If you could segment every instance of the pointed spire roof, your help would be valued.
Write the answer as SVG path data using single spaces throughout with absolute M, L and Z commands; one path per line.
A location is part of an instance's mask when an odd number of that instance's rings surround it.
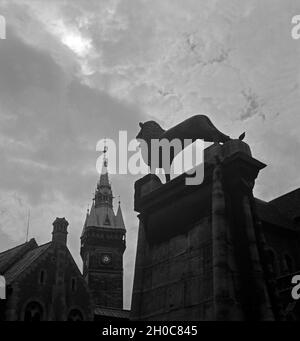
M 104 169 L 104 173 L 102 170 L 100 177 L 99 186 L 102 187 L 110 187 L 109 179 L 107 169 Z
M 101 206 L 106 206 L 104 207 L 110 206 L 112 209 L 113 200 L 113 196 L 111 186 L 109 182 L 108 171 L 107 167 L 108 163 L 108 161 L 106 155 L 107 149 L 106 144 L 103 151 L 104 155 L 104 156 L 102 168 L 99 183 L 98 181 L 97 186 L 95 194 L 95 207 L 97 208 Z
M 119 228 L 123 228 L 125 229 L 124 219 L 123 218 L 122 211 L 120 203 L 120 202 L 119 200 L 119 204 L 116 216 L 116 226 Z
M 87 219 L 86 226 L 98 226 L 96 213 L 95 210 L 95 206 L 94 201 L 90 211 L 89 215 Z
M 83 229 L 83 234 L 85 232 L 87 227 L 119 228 L 125 229 L 125 226 L 120 205 L 120 201 L 117 213 L 115 216 L 113 205 L 113 195 L 110 182 L 109 184 L 108 170 L 107 169 L 108 161 L 106 157 L 107 147 L 105 146 L 103 151 L 104 155 L 104 159 L 100 179 L 97 183 L 97 187 L 95 193 L 95 195 L 91 209 L 87 213 L 86 218 Z

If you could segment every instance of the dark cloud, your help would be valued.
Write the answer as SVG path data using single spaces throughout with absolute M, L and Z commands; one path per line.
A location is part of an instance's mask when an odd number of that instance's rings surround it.
M 128 104 L 122 103 L 108 95 L 81 83 L 79 79 L 69 77 L 51 56 L 25 44 L 16 37 L 11 35 L 9 40 L 2 42 L 0 57 L 0 98 L 3 109 L 2 114 L 3 118 L 0 130 L 5 138 L 29 146 L 23 150 L 10 150 L 9 146 L 5 145 L 1 147 L 2 159 L 7 162 L 2 163 L 2 174 L 8 178 L 3 185 L 7 190 L 12 189 L 22 190 L 35 201 L 40 200 L 45 191 L 61 190 L 71 200 L 78 200 L 78 193 L 85 193 L 92 179 L 92 175 L 83 175 L 82 171 L 86 168 L 91 168 L 95 165 L 97 156 L 95 149 L 97 141 L 104 137 L 117 138 L 118 130 L 127 130 L 131 137 L 135 135 L 138 122 L 143 118 L 138 108 Z

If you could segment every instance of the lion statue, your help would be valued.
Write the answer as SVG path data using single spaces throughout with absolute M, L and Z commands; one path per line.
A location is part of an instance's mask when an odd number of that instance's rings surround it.
M 159 164 L 154 167 L 151 164 L 151 141 L 155 139 L 160 141 L 164 139 L 170 142 L 175 139 L 181 140 L 181 151 L 187 146 L 184 142 L 184 140 L 190 140 L 193 144 L 197 139 L 201 139 L 207 142 L 224 143 L 232 139 L 229 136 L 224 134 L 218 130 L 207 116 L 203 115 L 194 115 L 168 130 L 164 130 L 156 121 L 148 121 L 144 123 L 139 123 L 141 129 L 136 138 L 139 142 L 143 141 L 147 145 L 147 149 L 142 147 L 141 150 L 144 162 L 153 170 L 156 168 L 164 168 L 167 183 L 170 179 L 170 175 L 169 173 L 173 160 L 178 153 L 175 153 L 172 147 L 170 151 L 170 158 L 167 168 L 165 163 L 162 159 L 161 149 L 159 155 Z M 242 141 L 245 136 L 245 132 L 238 138 Z

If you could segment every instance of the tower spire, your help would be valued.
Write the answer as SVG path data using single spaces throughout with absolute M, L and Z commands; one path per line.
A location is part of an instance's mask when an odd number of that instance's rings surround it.
M 99 186 L 110 186 L 109 182 L 108 173 L 108 160 L 107 156 L 108 148 L 106 144 L 106 139 L 104 140 L 104 144 L 103 155 L 104 153 L 103 163 L 100 176 Z
M 95 207 L 106 207 L 108 210 L 108 207 L 112 208 L 113 204 L 113 196 L 110 182 L 109 181 L 108 172 L 107 165 L 108 167 L 108 162 L 107 153 L 108 149 L 106 144 L 106 140 L 105 138 L 104 144 L 103 155 L 104 153 L 103 163 L 102 167 L 99 181 L 97 184 L 97 186 L 95 194 Z
M 113 206 L 113 196 L 111 184 L 108 177 L 108 159 L 107 154 L 108 150 L 105 139 L 103 152 L 102 167 L 100 175 L 98 179 L 92 205 L 83 228 L 83 232 L 81 238 L 81 255 L 83 262 L 83 274 L 93 295 L 96 305 L 103 307 L 115 308 L 118 309 L 123 308 L 123 256 L 126 246 L 126 231 L 120 207 L 116 215 Z M 98 284 L 104 282 L 104 286 Z

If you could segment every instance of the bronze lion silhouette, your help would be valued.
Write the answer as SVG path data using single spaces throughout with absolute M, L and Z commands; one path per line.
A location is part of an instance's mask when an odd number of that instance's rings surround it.
M 160 168 L 164 169 L 167 183 L 170 179 L 170 175 L 169 173 L 173 160 L 178 153 L 172 147 L 170 150 L 170 160 L 163 160 L 161 150 L 159 150 L 158 163 L 153 166 L 151 156 L 151 141 L 156 139 L 160 141 L 164 139 L 170 142 L 175 139 L 179 140 L 181 143 L 181 148 L 180 152 L 187 146 L 186 141 L 189 140 L 193 143 L 198 139 L 202 139 L 206 142 L 224 143 L 232 139 L 229 136 L 224 134 L 218 130 L 207 116 L 203 115 L 194 115 L 168 130 L 164 130 L 156 121 L 148 121 L 144 123 L 139 123 L 141 129 L 136 138 L 137 140 L 142 141 L 147 145 L 147 148 L 141 147 L 142 156 L 145 163 L 155 172 L 155 169 Z M 246 137 L 244 132 L 238 139 L 242 140 Z

